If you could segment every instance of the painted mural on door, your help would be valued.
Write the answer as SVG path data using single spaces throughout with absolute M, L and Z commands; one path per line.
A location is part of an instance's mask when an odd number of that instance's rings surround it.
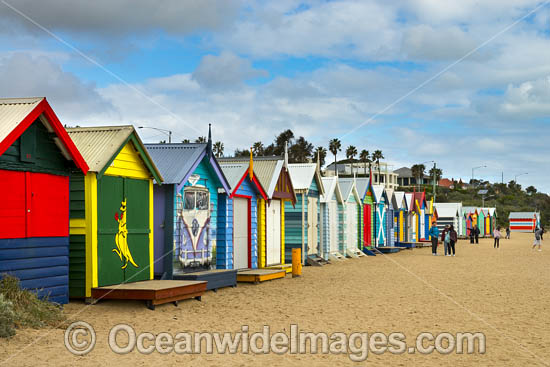
M 130 249 L 128 245 L 128 234 L 126 212 L 127 212 L 126 203 L 126 198 L 121 203 L 120 210 L 121 212 L 119 217 L 118 210 L 115 214 L 115 219 L 118 223 L 118 232 L 115 236 L 115 241 L 116 247 L 112 251 L 118 255 L 120 260 L 125 263 L 121 267 L 121 269 L 125 269 L 128 265 L 129 261 L 134 267 L 138 268 L 138 266 L 133 259 Z
M 211 241 L 210 234 L 211 214 L 210 205 L 210 192 L 205 186 L 199 185 L 185 187 L 180 194 L 177 195 L 176 212 L 176 234 L 174 244 L 174 273 L 180 272 L 193 269 L 210 269 L 213 262 Z

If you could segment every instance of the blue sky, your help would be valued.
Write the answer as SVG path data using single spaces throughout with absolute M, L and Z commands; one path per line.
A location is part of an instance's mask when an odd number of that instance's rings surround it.
M 59 0 L 38 3 L 30 0 L 0 2 L 0 97 L 46 96 L 63 122 L 70 125 L 136 124 L 171 129 L 178 140 L 206 135 L 208 123 L 213 123 L 214 138 L 224 142 L 226 154 L 260 140 L 268 144 L 278 132 L 288 128 L 317 145 L 327 146 L 330 138 L 341 137 L 344 148 L 351 144 L 372 151 L 380 148 L 394 168 L 435 159 L 448 178 L 470 179 L 472 166 L 487 165 L 475 173 L 477 177 L 500 182 L 502 171 L 507 182 L 520 173 L 529 172 L 517 179 L 522 186 L 534 185 L 541 191 L 550 192 L 548 161 L 550 109 L 550 7 L 537 0 L 495 0 L 448 2 L 429 0 L 379 1 L 375 0 L 307 1 L 282 0 L 274 2 L 247 0 L 226 2 L 209 0 L 164 1 L 161 8 L 155 2 L 120 0 L 75 3 Z M 41 29 L 37 24 L 51 31 L 119 77 L 113 77 Z M 143 130 L 139 132 L 147 142 L 165 138 L 157 132 Z M 485 42 L 484 46 L 457 64 L 453 64 Z M 442 74 L 421 87 L 417 87 L 444 70 Z

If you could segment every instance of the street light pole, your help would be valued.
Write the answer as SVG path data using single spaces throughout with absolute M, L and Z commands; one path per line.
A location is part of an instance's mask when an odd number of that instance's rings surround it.
M 160 128 L 144 126 L 139 126 L 139 129 L 151 129 L 156 130 L 168 135 L 169 141 L 170 144 L 171 142 L 172 131 L 170 130 Z
M 527 175 L 529 173 L 523 173 L 515 175 L 514 183 L 517 184 L 517 177 L 519 177 L 523 175 Z
M 488 166 L 484 165 L 483 166 L 479 166 L 475 167 L 472 168 L 472 183 L 474 179 L 474 171 L 477 169 L 481 168 L 485 168 Z

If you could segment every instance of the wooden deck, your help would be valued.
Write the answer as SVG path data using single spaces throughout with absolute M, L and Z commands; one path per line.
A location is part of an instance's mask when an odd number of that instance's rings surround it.
M 207 281 L 169 280 L 149 280 L 145 281 L 93 288 L 92 289 L 92 298 L 96 301 L 103 299 L 134 300 L 142 300 L 146 301 L 147 307 L 153 311 L 156 305 L 167 303 L 174 303 L 177 307 L 177 302 L 185 299 L 194 298 L 200 301 L 207 287 Z
M 277 279 L 284 278 L 286 275 L 286 271 L 278 269 L 242 269 L 237 272 L 237 281 L 257 284 L 261 282 Z
M 237 283 L 237 269 L 213 269 L 213 270 L 185 273 L 174 274 L 172 279 L 179 280 L 186 280 L 203 281 L 207 281 L 207 290 L 217 291 L 217 289 L 225 287 L 236 287 Z
M 408 249 L 411 249 L 416 247 L 416 243 L 410 242 L 396 242 L 395 245 L 396 247 L 400 247 Z
M 380 247 L 376 247 L 377 250 L 382 253 L 395 253 L 400 251 L 404 248 L 400 247 L 390 247 L 382 246 Z
M 287 274 L 292 272 L 292 264 L 281 264 L 277 265 L 268 266 L 264 269 L 268 269 L 285 270 Z

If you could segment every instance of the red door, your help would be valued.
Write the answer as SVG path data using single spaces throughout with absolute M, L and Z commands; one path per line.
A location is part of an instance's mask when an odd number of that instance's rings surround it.
M 49 237 L 68 237 L 69 225 L 69 177 L 48 174 L 0 170 L 0 221 L 0 238 Z
M 372 229 L 371 220 L 371 205 L 367 204 L 364 207 L 364 246 L 371 246 L 371 227 Z

